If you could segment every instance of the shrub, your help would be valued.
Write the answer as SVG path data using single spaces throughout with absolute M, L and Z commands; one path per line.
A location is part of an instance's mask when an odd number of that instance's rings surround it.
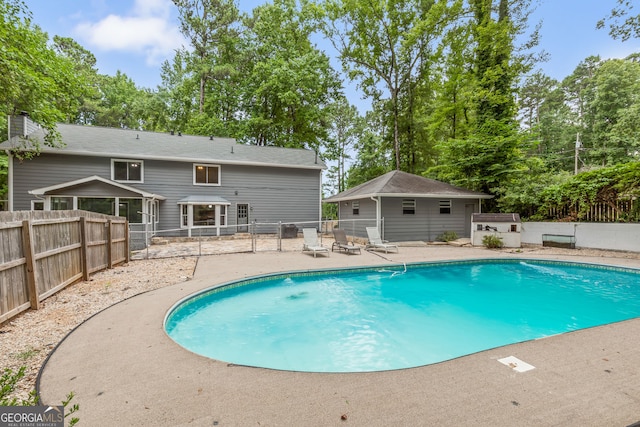
M 7 367 L 0 376 L 0 406 L 34 406 L 38 405 L 39 398 L 36 391 L 32 390 L 29 394 L 27 399 L 19 399 L 11 396 L 15 390 L 18 383 L 25 375 L 26 367 L 23 366 L 16 372 Z M 62 401 L 62 405 L 69 411 L 64 417 L 67 418 L 79 410 L 79 404 L 70 404 L 75 394 L 72 392 L 68 394 L 66 399 Z M 79 422 L 79 418 L 73 416 L 67 424 L 69 427 L 74 426 Z
M 436 238 L 437 241 L 446 242 L 453 241 L 458 239 L 457 233 L 454 231 L 446 231 L 444 232 L 438 236 Z
M 502 248 L 503 246 L 503 242 L 501 238 L 495 235 L 485 235 L 482 240 L 483 245 L 488 248 Z

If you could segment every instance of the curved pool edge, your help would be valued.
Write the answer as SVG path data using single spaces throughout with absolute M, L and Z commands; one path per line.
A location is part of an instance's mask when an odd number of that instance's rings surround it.
M 392 264 L 382 264 L 375 266 L 364 266 L 329 268 L 299 270 L 283 271 L 252 276 L 216 284 L 197 291 L 192 294 L 183 297 L 172 305 L 166 312 L 163 322 L 165 328 L 167 320 L 174 311 L 185 302 L 197 297 L 203 296 L 213 291 L 219 291 L 229 287 L 243 286 L 247 284 L 251 284 L 261 280 L 268 280 L 281 277 L 285 278 L 293 276 L 299 277 L 299 276 L 319 274 L 336 271 L 345 274 L 353 272 L 375 270 L 386 268 L 398 270 L 405 268 L 418 268 L 422 266 L 435 266 L 441 264 L 448 265 L 477 263 L 480 262 L 485 263 L 534 261 L 540 263 L 578 265 L 587 267 L 611 269 L 623 271 L 628 270 L 640 273 L 640 266 L 635 267 L 629 266 L 623 266 L 612 264 L 604 264 L 593 262 L 540 258 L 513 257 L 509 258 L 492 257 L 490 258 L 473 258 L 457 260 L 417 261 L 400 264 L 396 263 Z
M 296 270 L 275 272 L 238 279 L 213 285 L 183 297 L 172 305 L 166 312 L 162 324 L 163 330 L 168 338 L 187 351 L 201 357 L 206 357 L 232 365 L 258 369 L 292 372 L 324 374 L 347 374 L 385 372 L 419 368 L 450 361 L 475 354 L 523 343 L 545 339 L 550 337 L 617 323 L 635 319 L 639 316 L 627 319 L 609 321 L 605 323 L 583 327 L 558 333 L 525 339 L 477 350 L 428 363 L 399 367 L 380 369 L 345 371 L 333 370 L 299 370 L 287 368 L 239 363 L 228 360 L 223 360 L 200 353 L 184 346 L 173 338 L 167 329 L 167 325 L 174 313 L 185 305 L 194 303 L 201 298 L 205 298 L 211 294 L 276 279 L 283 279 L 327 274 L 332 273 L 337 275 L 363 272 L 387 270 L 391 272 L 405 272 L 411 269 L 454 265 L 487 264 L 505 263 L 514 264 L 526 262 L 540 265 L 575 266 L 600 270 L 610 270 L 640 274 L 640 267 L 624 266 L 603 263 L 558 259 L 515 257 L 504 258 L 500 257 L 490 258 L 473 258 L 454 260 L 419 261 L 407 263 L 382 264 L 374 266 L 366 266 Z
M 423 423 L 440 424 L 485 425 L 511 425 L 529 422 L 560 425 L 627 425 L 637 421 L 639 390 L 634 378 L 640 365 L 640 357 L 631 337 L 640 334 L 639 319 L 487 351 L 434 365 L 407 370 L 358 374 L 311 374 L 227 366 L 184 350 L 165 335 L 162 322 L 167 307 L 180 298 L 207 286 L 209 277 L 219 277 L 221 282 L 246 274 L 262 274 L 283 259 L 289 268 L 293 263 L 302 268 L 316 262 L 298 253 L 252 255 L 250 267 L 242 257 L 203 257 L 194 280 L 116 304 L 83 324 L 61 344 L 47 365 L 41 388 L 45 403 L 58 404 L 70 390 L 77 392 L 74 401 L 81 404 L 81 420 L 88 425 L 172 425 L 185 424 L 210 425 L 214 422 L 230 425 L 299 425 L 302 419 L 306 424 L 331 425 L 341 423 L 341 414 L 355 425 Z M 537 367 L 527 374 L 518 374 L 496 362 L 497 358 L 514 355 Z M 484 252 L 464 249 L 447 252 L 450 257 L 463 257 Z M 640 260 L 612 259 L 621 266 L 640 266 Z M 414 256 L 432 259 L 443 254 L 421 250 Z M 353 257 L 331 257 L 332 264 L 354 262 Z M 557 398 L 571 395 L 571 399 Z

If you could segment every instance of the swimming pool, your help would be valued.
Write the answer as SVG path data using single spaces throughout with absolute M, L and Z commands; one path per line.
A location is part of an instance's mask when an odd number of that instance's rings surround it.
M 270 275 L 216 287 L 187 298 L 172 307 L 165 319 L 165 330 L 174 341 L 193 352 L 229 363 L 277 369 L 313 372 L 360 372 L 399 369 L 435 363 L 500 346 L 629 319 L 640 316 L 640 270 L 564 262 L 520 260 L 480 260 L 415 264 L 402 267 L 369 268 Z

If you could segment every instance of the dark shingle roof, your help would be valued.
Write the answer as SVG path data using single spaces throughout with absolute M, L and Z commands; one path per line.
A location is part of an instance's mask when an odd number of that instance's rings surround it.
M 193 162 L 207 162 L 225 164 L 260 165 L 316 169 L 323 169 L 325 165 L 312 150 L 272 147 L 267 147 L 237 144 L 233 138 L 211 138 L 204 136 L 198 136 L 151 132 L 104 127 L 58 124 L 57 129 L 65 146 L 58 148 L 41 145 L 40 151 L 46 153 L 62 153 L 72 155 L 85 155 L 104 157 L 122 157 L 138 159 L 151 159 Z M 28 136 L 30 140 L 43 141 L 44 131 L 40 129 Z M 13 139 L 0 144 L 0 149 L 10 149 L 19 145 Z
M 442 197 L 455 198 L 492 198 L 493 196 L 478 192 L 472 191 L 435 180 L 396 170 L 388 173 L 355 187 L 325 199 L 326 202 L 336 202 L 347 200 L 381 196 L 392 197 L 429 197 L 438 198 Z

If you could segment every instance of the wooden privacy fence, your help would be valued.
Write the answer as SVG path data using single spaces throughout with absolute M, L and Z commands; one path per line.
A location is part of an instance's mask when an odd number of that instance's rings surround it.
M 0 216 L 0 288 L 0 323 L 30 308 L 39 309 L 42 301 L 70 284 L 80 280 L 88 280 L 90 274 L 129 261 L 129 247 L 128 224 L 126 219 L 80 211 L 54 211 L 58 214 L 46 219 L 46 212 L 40 212 L 36 215 L 23 213 L 11 213 L 14 220 L 8 220 L 6 215 Z M 75 216 L 65 217 L 63 212 Z

